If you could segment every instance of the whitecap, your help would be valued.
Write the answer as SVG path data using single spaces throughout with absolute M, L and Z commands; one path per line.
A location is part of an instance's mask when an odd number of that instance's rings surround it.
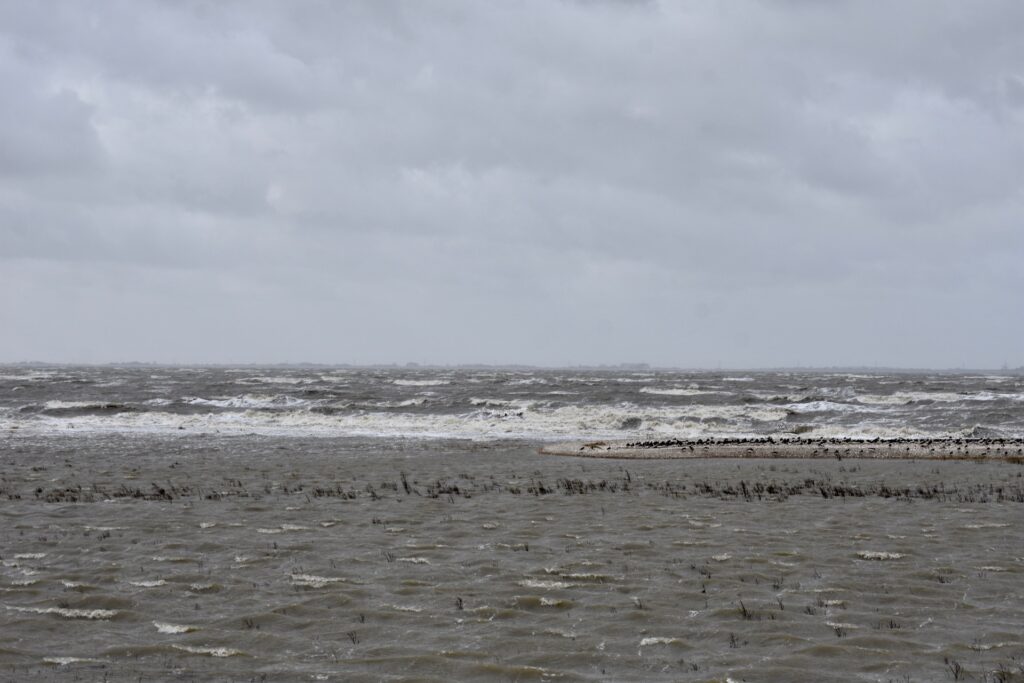
M 550 607 L 559 607 L 568 605 L 572 604 L 568 601 L 554 598 L 540 597 L 540 605 Z
M 286 385 L 309 384 L 315 381 L 308 378 L 280 376 L 254 376 L 256 377 L 242 378 L 235 381 L 240 384 L 248 384 L 252 383 L 259 384 L 273 384 Z
M 660 637 L 645 637 L 640 642 L 640 647 L 645 647 L 655 645 L 664 645 L 682 642 L 678 638 Z
M 269 396 L 247 394 L 234 396 L 214 398 L 186 397 L 182 399 L 185 404 L 196 406 L 204 406 L 228 409 L 250 409 L 291 408 L 310 405 L 310 401 L 282 394 Z
M 642 393 L 653 395 L 676 396 L 692 396 L 714 394 L 719 394 L 724 392 L 711 390 L 707 390 L 692 388 L 661 388 L 644 386 L 639 391 Z
M 329 577 L 307 574 L 294 574 L 290 576 L 293 585 L 304 587 L 321 588 L 331 584 L 345 582 L 346 579 L 339 577 Z
M 70 656 L 47 656 L 42 659 L 42 662 L 46 664 L 51 664 L 59 666 L 65 666 L 76 663 L 91 663 L 101 661 L 96 659 Z
M 309 527 L 303 525 L 291 524 L 282 524 L 276 528 L 257 528 L 255 532 L 263 534 L 278 534 L 291 531 L 304 531 L 309 529 Z
M 153 624 L 157 631 L 164 634 L 180 634 L 192 632 L 199 630 L 198 627 L 189 625 L 181 625 L 154 621 Z
M 497 407 L 507 407 L 515 405 L 515 401 L 511 400 L 491 398 L 477 398 L 470 398 L 469 403 L 474 406 Z
M 6 609 L 19 612 L 43 614 L 54 614 L 66 618 L 73 619 L 106 620 L 113 618 L 118 614 L 118 611 L 106 609 L 83 609 L 52 607 L 45 608 L 31 607 L 24 607 L 5 605 Z
M 51 410 L 89 409 L 103 409 L 116 404 L 106 401 L 75 401 L 51 400 L 44 403 L 44 410 Z
M 573 584 L 561 581 L 560 581 L 526 579 L 518 582 L 518 585 L 529 588 L 548 589 L 559 589 L 572 587 Z
M 396 605 L 391 604 L 386 606 L 397 611 L 405 612 L 418 613 L 423 612 L 422 608 L 416 607 L 414 606 Z
M 204 647 L 181 645 L 172 645 L 173 648 L 194 654 L 208 655 L 214 657 L 227 657 L 244 655 L 241 651 L 224 647 Z
M 858 551 L 857 554 L 860 558 L 867 560 L 892 560 L 901 559 L 906 555 L 900 553 L 881 551 Z

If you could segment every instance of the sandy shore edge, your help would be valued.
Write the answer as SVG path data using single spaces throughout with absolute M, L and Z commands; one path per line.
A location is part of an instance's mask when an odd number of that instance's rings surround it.
M 549 444 L 538 449 L 542 455 L 630 459 L 684 459 L 707 458 L 874 459 L 998 460 L 1024 464 L 1024 439 L 831 439 L 759 438 L 749 439 L 645 440 L 641 441 L 609 440 L 578 441 Z

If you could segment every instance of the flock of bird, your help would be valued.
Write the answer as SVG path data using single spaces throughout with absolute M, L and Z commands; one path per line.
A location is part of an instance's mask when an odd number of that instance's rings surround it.
M 670 448 L 700 446 L 746 445 L 777 445 L 824 446 L 893 445 L 914 445 L 925 448 L 959 446 L 957 447 L 981 446 L 1001 448 L 1024 445 L 1024 439 L 998 438 L 970 438 L 966 437 L 922 438 L 900 437 L 889 438 L 875 437 L 870 439 L 846 437 L 827 438 L 823 437 L 812 438 L 766 437 L 675 439 L 648 441 L 637 441 L 624 444 L 624 448 L 639 449 Z

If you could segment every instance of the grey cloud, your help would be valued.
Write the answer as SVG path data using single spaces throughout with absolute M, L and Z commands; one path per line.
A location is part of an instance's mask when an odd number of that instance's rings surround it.
M 6 104 L 0 110 L 0 175 L 29 177 L 41 174 L 66 174 L 92 171 L 102 160 L 102 149 L 91 119 L 94 110 L 73 92 L 36 81 L 37 74 L 25 74 L 6 69 L 0 63 L 0 83 L 5 84 Z
M 1024 112 L 1024 12 L 1017 3 L 910 2 L 888 7 L 852 2 L 530 2 L 485 6 L 469 2 L 155 2 L 0 5 L 0 86 L 19 95 L 0 114 L 0 267 L 27 295 L 0 299 L 17 332 L 0 339 L 0 358 L 207 360 L 606 362 L 637 360 L 679 365 L 742 365 L 864 363 L 931 365 L 1024 363 L 1012 340 L 1024 330 L 1004 313 L 1019 306 Z M 979 340 L 970 330 L 995 320 L 994 334 Z

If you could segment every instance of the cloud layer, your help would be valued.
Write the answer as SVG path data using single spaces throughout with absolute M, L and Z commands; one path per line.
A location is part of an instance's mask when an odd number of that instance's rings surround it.
M 1024 364 L 1022 183 L 1024 172 L 1024 5 L 1014 2 L 809 3 L 796 0 L 751 2 L 271 2 L 153 2 L 0 4 L 0 84 L 9 95 L 0 111 L 0 271 L 4 276 L 0 360 L 239 362 L 261 361 L 590 363 L 632 361 L 685 366 L 833 365 L 988 366 Z

